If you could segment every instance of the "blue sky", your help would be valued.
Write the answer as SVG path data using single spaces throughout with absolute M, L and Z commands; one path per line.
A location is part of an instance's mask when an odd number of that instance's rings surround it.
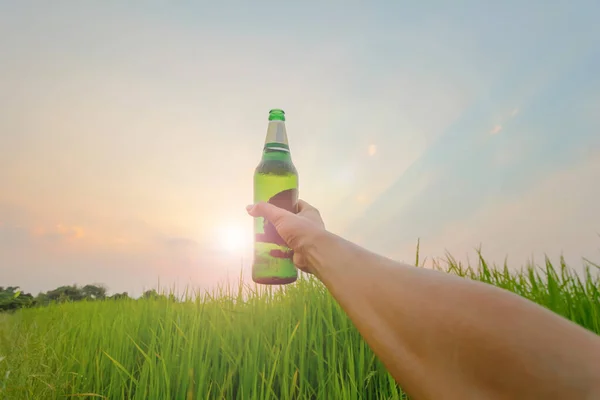
M 595 19 L 600 11 L 598 2 L 423 2 L 417 3 L 344 1 L 288 3 L 280 2 L 182 2 L 174 6 L 149 1 L 138 7 L 117 2 L 21 2 L 0 2 L 0 110 L 0 285 L 17 285 L 34 292 L 69 283 L 103 282 L 112 290 L 135 294 L 157 282 L 208 287 L 250 265 L 251 223 L 243 208 L 252 197 L 251 174 L 259 159 L 269 108 L 284 108 L 293 157 L 300 174 L 301 196 L 321 209 L 329 229 L 398 260 L 412 260 L 417 237 L 426 256 L 439 257 L 447 251 L 464 260 L 480 243 L 487 257 L 501 263 L 507 254 L 516 269 L 532 256 L 563 254 L 578 268 L 582 257 L 600 260 L 600 214 L 597 207 L 600 190 L 600 29 Z M 227 237 L 240 234 L 244 238 L 240 246 L 225 246 Z

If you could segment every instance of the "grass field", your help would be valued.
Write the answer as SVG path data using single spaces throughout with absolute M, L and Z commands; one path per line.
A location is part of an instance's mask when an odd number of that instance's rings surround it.
M 0 399 L 64 399 L 68 398 L 147 399 L 399 399 L 406 397 L 363 341 L 348 319 L 321 284 L 314 279 L 303 279 L 283 290 L 249 286 L 243 288 L 221 287 L 213 295 L 189 296 L 179 303 L 166 299 L 116 300 L 56 304 L 48 307 L 24 310 L 12 315 L 0 315 Z M 450 259 L 445 269 L 449 272 L 505 288 L 534 301 L 600 334 L 600 283 L 592 265 L 586 274 L 578 276 L 561 262 L 510 272 L 507 268 L 491 269 L 481 258 L 477 267 L 463 267 Z

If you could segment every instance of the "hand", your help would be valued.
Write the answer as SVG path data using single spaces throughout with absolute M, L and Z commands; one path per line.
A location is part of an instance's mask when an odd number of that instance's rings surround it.
M 269 203 L 261 202 L 254 205 L 250 205 L 246 207 L 248 214 L 254 217 L 262 217 L 268 220 L 275 228 L 281 237 L 294 252 L 293 261 L 297 268 L 305 272 L 313 273 L 314 269 L 309 261 L 308 252 L 319 236 L 326 232 L 323 221 L 318 210 L 307 202 L 300 200 L 298 202 L 298 214 L 293 213 Z

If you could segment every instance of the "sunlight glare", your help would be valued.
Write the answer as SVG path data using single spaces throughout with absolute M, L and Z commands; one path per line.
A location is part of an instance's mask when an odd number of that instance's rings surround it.
M 371 144 L 368 149 L 368 152 L 369 156 L 374 156 L 376 154 L 377 150 L 377 146 L 375 144 Z
M 248 230 L 236 225 L 227 225 L 220 228 L 218 234 L 218 241 L 222 249 L 231 252 L 238 252 L 246 249 L 250 245 L 251 241 Z

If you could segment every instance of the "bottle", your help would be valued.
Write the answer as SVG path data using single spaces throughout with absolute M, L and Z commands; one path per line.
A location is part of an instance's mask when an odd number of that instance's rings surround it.
M 298 191 L 298 173 L 292 161 L 285 124 L 285 114 L 283 110 L 273 108 L 269 113 L 267 132 L 261 160 L 254 172 L 254 202 L 268 202 L 292 212 L 297 213 Z M 288 284 L 297 280 L 298 273 L 292 259 L 293 253 L 277 232 L 272 224 L 262 217 L 256 217 L 254 221 L 254 255 L 252 269 L 252 278 L 254 282 L 267 285 L 280 284 Z

